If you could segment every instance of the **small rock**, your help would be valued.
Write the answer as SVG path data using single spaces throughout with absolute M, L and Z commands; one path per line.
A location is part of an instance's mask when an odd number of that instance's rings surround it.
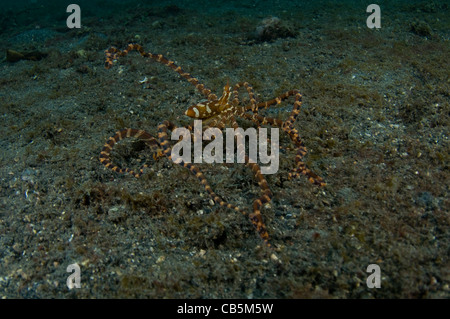
M 427 37 L 432 35 L 432 31 L 431 27 L 425 22 L 423 21 L 419 21 L 417 22 L 413 22 L 411 25 L 411 31 L 416 34 L 420 36 L 424 36 Z

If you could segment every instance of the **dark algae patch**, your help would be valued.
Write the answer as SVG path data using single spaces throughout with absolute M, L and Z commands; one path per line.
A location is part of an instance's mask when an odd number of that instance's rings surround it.
M 449 131 L 449 7 L 445 1 L 381 1 L 381 29 L 366 27 L 366 5 L 358 2 L 227 1 L 208 5 L 210 1 L 165 1 L 151 4 L 136 1 L 80 1 L 82 28 L 69 29 L 66 25 L 68 3 L 57 1 L 18 1 L 5 6 L 0 15 L 0 50 L 4 55 L 0 63 L 1 148 L 0 161 L 0 294 L 2 298 L 449 298 Z M 257 101 L 266 101 L 295 88 L 303 95 L 303 105 L 294 126 L 308 151 L 303 160 L 310 169 L 324 179 L 327 185 L 321 188 L 310 184 L 305 176 L 288 180 L 289 171 L 294 167 L 296 150 L 288 136 L 280 131 L 280 165 L 277 173 L 265 176 L 274 198 L 260 210 L 277 260 L 273 259 L 247 216 L 216 204 L 191 172 L 163 158 L 156 158 L 144 142 L 129 138 L 117 144 L 112 155 L 115 163 L 136 169 L 147 163 L 141 178 L 112 172 L 101 164 L 98 156 L 109 136 L 124 128 L 143 129 L 156 136 L 158 124 L 167 120 L 182 126 L 192 123 L 184 111 L 205 99 L 191 84 L 170 69 L 132 51 L 105 70 L 105 50 L 112 46 L 123 49 L 130 43 L 138 43 L 150 52 L 166 56 L 220 96 L 225 85 L 246 81 L 253 87 Z M 250 169 L 242 164 L 198 164 L 213 190 L 228 202 L 251 213 L 253 202 L 262 192 Z M 263 115 L 285 121 L 289 116 L 295 99 L 263 111 Z M 81 289 L 67 289 L 68 266 L 77 263 L 81 271 Z M 377 264 L 381 272 L 381 288 L 367 287 L 368 265 Z M 247 129 L 255 124 L 239 119 L 238 124 Z M 241 91 L 241 99 L 249 104 L 248 93 Z

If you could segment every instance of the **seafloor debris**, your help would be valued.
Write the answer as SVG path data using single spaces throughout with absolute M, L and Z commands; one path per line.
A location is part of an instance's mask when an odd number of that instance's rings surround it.
M 432 30 L 431 28 L 426 22 L 422 21 L 416 21 L 411 23 L 411 32 L 412 32 L 420 36 L 423 36 L 428 37 L 432 35 Z
M 295 37 L 295 33 L 293 29 L 277 17 L 273 17 L 264 18 L 261 22 L 257 27 L 255 31 L 255 38 L 260 41 L 270 41 L 279 38 Z
M 16 62 L 22 60 L 27 60 L 38 61 L 44 58 L 48 55 L 47 53 L 39 52 L 40 51 L 25 52 L 21 52 L 13 50 L 7 50 L 6 53 L 6 60 L 9 62 Z

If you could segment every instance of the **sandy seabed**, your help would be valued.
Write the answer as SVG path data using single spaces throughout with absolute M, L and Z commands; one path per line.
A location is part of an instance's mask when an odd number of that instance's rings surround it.
M 1 149 L 0 190 L 0 296 L 4 298 L 450 298 L 449 232 L 449 6 L 440 1 L 381 1 L 382 29 L 367 29 L 365 7 L 347 2 L 318 2 L 308 5 L 277 1 L 265 6 L 257 1 L 228 1 L 211 8 L 205 2 L 169 1 L 153 6 L 134 1 L 111 3 L 106 11 L 99 2 L 79 3 L 83 10 L 81 30 L 65 27 L 66 12 L 60 1 L 49 1 L 43 6 L 39 1 L 2 11 L 0 41 L 2 51 L 41 52 L 43 59 L 0 62 Z M 303 95 L 303 106 L 295 126 L 308 150 L 304 162 L 328 184 L 321 188 L 309 183 L 305 177 L 288 180 L 287 175 L 294 165 L 295 149 L 286 135 L 281 134 L 282 151 L 278 173 L 266 177 L 274 196 L 262 213 L 277 260 L 273 260 L 247 217 L 211 202 L 211 198 L 191 172 L 163 158 L 154 162 L 149 148 L 133 140 L 125 140 L 114 149 L 113 159 L 122 165 L 138 168 L 146 158 L 150 166 L 140 179 L 110 171 L 100 164 L 99 154 L 107 138 L 122 128 L 144 129 L 156 135 L 158 124 L 166 119 L 180 125 L 190 124 L 184 110 L 203 99 L 193 86 L 165 66 L 132 52 L 106 71 L 104 51 L 112 45 L 123 48 L 130 42 L 140 43 L 146 49 L 170 58 L 220 96 L 224 84 L 246 81 L 252 85 L 260 102 L 297 88 Z M 261 191 L 250 170 L 241 164 L 199 164 L 214 191 L 229 202 L 249 211 Z M 75 263 L 81 267 L 81 289 L 67 289 L 68 266 Z M 368 288 L 366 282 L 370 263 L 380 266 L 381 289 Z M 268 116 L 286 119 L 293 105 L 293 99 L 263 112 Z M 274 29 L 266 28 L 270 17 L 279 19 Z M 242 119 L 243 128 L 254 125 Z M 30 8 L 37 18 L 29 17 Z

